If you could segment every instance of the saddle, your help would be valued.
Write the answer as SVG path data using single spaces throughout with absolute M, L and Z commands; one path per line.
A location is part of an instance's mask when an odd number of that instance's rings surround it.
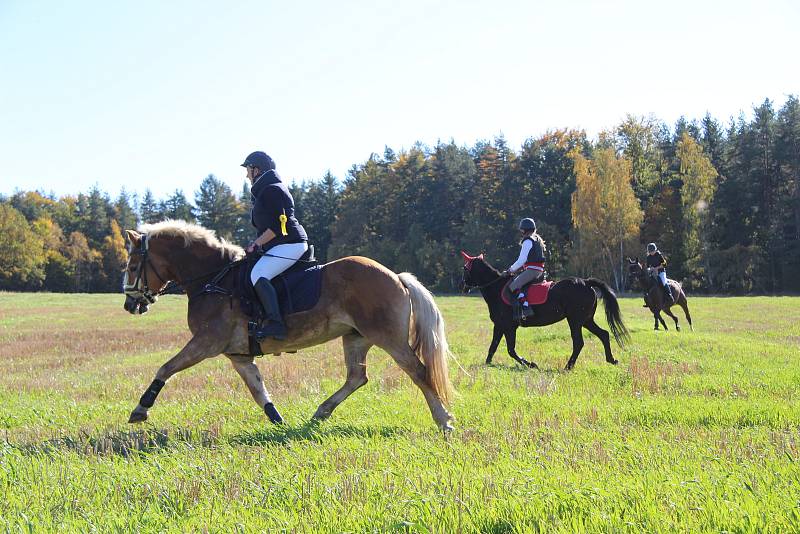
M 291 267 L 271 280 L 277 295 L 281 315 L 286 316 L 308 310 L 314 307 L 319 300 L 321 292 L 321 276 L 325 265 L 318 265 L 314 256 L 313 244 L 308 251 Z M 254 290 L 250 277 L 251 271 L 262 255 L 254 254 L 246 257 L 242 266 L 239 270 L 234 289 L 234 295 L 238 297 L 241 310 L 249 319 L 251 324 L 259 324 L 265 317 L 265 312 Z M 263 354 L 255 338 L 250 333 L 249 342 L 251 355 L 255 356 Z
M 526 299 L 529 305 L 537 305 L 545 303 L 548 297 L 549 291 L 554 282 L 550 281 L 544 281 L 537 283 L 528 285 L 526 289 Z M 501 293 L 501 298 L 506 305 L 512 305 L 512 298 L 516 298 L 512 295 L 510 295 L 509 285 L 513 279 L 510 279 L 505 285 Z

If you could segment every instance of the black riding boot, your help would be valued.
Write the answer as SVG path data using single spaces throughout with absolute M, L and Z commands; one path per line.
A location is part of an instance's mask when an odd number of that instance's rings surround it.
M 258 279 L 254 287 L 255 292 L 264 307 L 266 314 L 266 318 L 259 327 L 255 333 L 256 339 L 260 341 L 269 337 L 279 340 L 284 340 L 287 336 L 287 332 L 286 327 L 280 312 L 276 291 L 269 280 L 263 277 Z
M 663 284 L 663 289 L 667 305 L 671 305 L 675 303 L 674 297 L 673 297 L 669 283 L 668 283 L 664 285 Z
M 523 316 L 523 308 L 522 304 L 518 299 L 514 298 L 512 302 L 512 317 L 515 322 L 521 323 Z

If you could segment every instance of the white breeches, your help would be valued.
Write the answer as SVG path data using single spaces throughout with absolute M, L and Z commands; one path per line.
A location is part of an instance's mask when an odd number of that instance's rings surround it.
M 658 272 L 658 277 L 662 284 L 662 285 L 666 285 L 667 283 L 667 279 L 666 274 L 664 270 Z
M 305 241 L 301 243 L 293 243 L 278 245 L 268 250 L 266 254 L 260 258 L 251 271 L 251 281 L 254 285 L 259 278 L 266 278 L 270 280 L 282 273 L 295 264 L 298 259 L 308 250 L 308 245 Z

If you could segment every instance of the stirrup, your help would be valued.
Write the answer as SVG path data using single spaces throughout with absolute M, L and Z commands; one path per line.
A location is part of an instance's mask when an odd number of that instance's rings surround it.
M 276 340 L 285 340 L 287 336 L 287 330 L 285 324 L 277 322 L 264 321 L 255 331 L 254 335 L 259 342 L 260 342 L 268 338 L 272 338 Z

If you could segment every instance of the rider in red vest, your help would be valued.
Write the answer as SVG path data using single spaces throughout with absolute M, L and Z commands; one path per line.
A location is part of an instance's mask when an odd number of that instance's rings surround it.
M 520 253 L 517 260 L 509 267 L 508 272 L 514 274 L 520 272 L 510 284 L 509 288 L 515 297 L 512 302 L 515 309 L 515 316 L 523 319 L 533 315 L 533 310 L 528 304 L 524 288 L 530 284 L 544 281 L 544 266 L 546 249 L 544 240 L 537 234 L 535 222 L 532 218 L 523 218 L 518 226 L 522 236 Z

